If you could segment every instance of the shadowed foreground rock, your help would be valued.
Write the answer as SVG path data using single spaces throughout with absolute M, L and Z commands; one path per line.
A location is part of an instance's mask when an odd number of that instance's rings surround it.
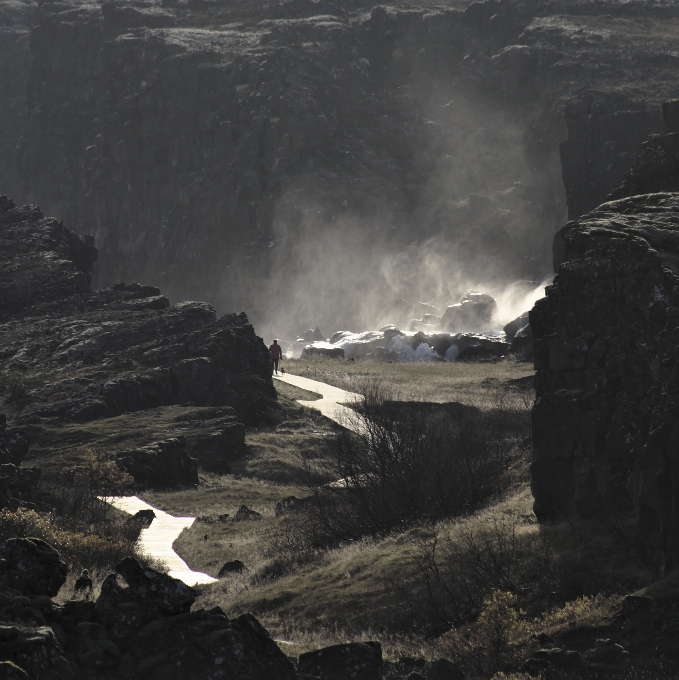
M 381 680 L 383 667 L 381 646 L 379 642 L 365 642 L 336 645 L 300 655 L 297 668 L 299 677 L 310 680 L 344 680 L 350 678 L 357 680 Z
M 70 601 L 61 606 L 44 596 L 37 597 L 31 585 L 19 579 L 14 579 L 16 589 L 9 586 L 9 577 L 21 570 L 17 568 L 0 573 L 0 599 L 2 620 L 17 625 L 0 625 L 0 655 L 17 667 L 0 666 L 1 677 L 35 680 L 66 680 L 89 677 L 113 680 L 141 680 L 162 679 L 185 680 L 204 679 L 295 680 L 294 668 L 254 617 L 247 613 L 231 621 L 218 607 L 208 611 L 189 611 L 195 597 L 192 590 L 180 581 L 148 568 L 143 568 L 131 558 L 126 558 L 116 569 L 130 585 L 125 588 L 118 584 L 116 574 L 110 574 L 103 583 L 101 593 L 96 602 Z M 58 558 L 56 551 L 43 544 L 50 551 Z
M 529 315 L 535 341 L 537 400 L 533 410 L 534 461 L 531 470 L 535 512 L 540 519 L 572 513 L 584 515 L 603 510 L 635 511 L 640 538 L 665 550 L 676 549 L 679 524 L 679 359 L 679 194 L 650 194 L 609 202 L 562 229 L 564 255 L 557 276 Z

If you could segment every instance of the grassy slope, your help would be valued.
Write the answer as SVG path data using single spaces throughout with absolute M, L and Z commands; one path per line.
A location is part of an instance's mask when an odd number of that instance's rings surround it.
M 198 605 L 209 607 L 217 604 L 233 614 L 252 610 L 276 636 L 291 640 L 303 649 L 319 643 L 319 636 L 328 640 L 359 637 L 379 629 L 393 632 L 407 628 L 411 622 L 407 604 L 398 591 L 409 582 L 413 556 L 418 549 L 423 530 L 415 529 L 377 541 L 364 541 L 315 556 L 310 562 L 275 580 L 265 578 L 267 568 L 277 557 L 270 537 L 282 524 L 274 516 L 274 502 L 290 495 L 302 496 L 297 456 L 302 449 L 322 451 L 323 439 L 333 432 L 327 421 L 309 409 L 287 406 L 287 418 L 278 426 L 248 431 L 247 440 L 250 453 L 237 470 L 240 476 L 203 476 L 199 491 L 159 493 L 147 492 L 143 498 L 172 513 L 196 515 L 199 520 L 179 537 L 174 546 L 191 567 L 215 575 L 226 560 L 241 559 L 246 565 L 245 575 L 228 577 L 216 585 L 201 589 Z M 533 375 L 532 365 L 512 362 L 482 364 L 385 364 L 336 362 L 320 360 L 316 362 L 286 362 L 286 370 L 344 387 L 357 385 L 364 380 L 382 379 L 399 392 L 400 397 L 439 402 L 458 401 L 491 408 L 502 395 L 524 405 L 526 393 L 507 382 Z M 264 515 L 260 522 L 213 522 L 219 514 L 233 514 L 242 503 Z M 529 514 L 531 501 L 525 485 L 525 465 L 522 484 L 515 489 L 509 506 Z M 282 394 L 288 388 L 276 383 Z

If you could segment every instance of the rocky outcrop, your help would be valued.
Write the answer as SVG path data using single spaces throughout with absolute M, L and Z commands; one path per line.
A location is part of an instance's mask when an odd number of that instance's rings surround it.
M 537 398 L 533 411 L 534 462 L 531 467 L 532 487 L 537 517 L 634 510 L 641 539 L 662 548 L 666 554 L 677 547 L 677 463 L 679 455 L 679 401 L 677 339 L 679 329 L 679 194 L 650 194 L 609 202 L 562 229 L 564 252 L 557 276 L 529 315 L 534 335 Z
M 85 677 L 105 677 L 114 680 L 127 680 L 144 677 L 171 677 L 180 680 L 211 677 L 294 680 L 294 668 L 254 617 L 247 613 L 231 621 L 218 606 L 210 610 L 189 611 L 195 597 L 193 591 L 178 580 L 149 568 L 143 568 L 129 557 L 115 568 L 129 585 L 122 588 L 113 572 L 106 578 L 97 601 L 70 601 L 60 606 L 46 596 L 36 597 L 35 587 L 26 580 L 14 581 L 14 588 L 7 583 L 7 571 L 0 572 L 0 605 L 4 619 L 15 621 L 18 625 L 0 626 L 0 648 L 3 660 L 9 660 L 16 668 L 1 668 L 4 677 L 37 680 L 67 680 Z
M 55 419 L 61 422 L 86 421 L 175 404 L 219 407 L 222 449 L 242 447 L 243 422 L 255 422 L 276 396 L 271 382 L 268 352 L 243 313 L 218 317 L 212 305 L 198 302 L 181 302 L 173 306 L 152 286 L 119 283 L 105 290 L 90 291 L 89 282 L 96 251 L 90 239 L 78 236 L 53 219 L 45 219 L 33 205 L 20 208 L 3 198 L 0 215 L 0 258 L 6 263 L 0 274 L 0 304 L 5 321 L 0 326 L 0 361 L 9 376 L 30 376 L 18 382 L 17 396 L 5 393 L 9 408 L 21 422 Z M 195 483 L 195 471 L 180 476 Z M 21 445 L 17 440 L 13 445 L 17 456 Z
M 79 236 L 66 228 L 54 218 L 45 218 L 37 206 L 18 207 L 6 196 L 0 196 L 0 317 L 18 313 L 35 303 L 55 301 L 73 294 L 89 292 L 92 270 L 97 254 L 92 238 Z
M 162 488 L 178 486 L 188 486 L 193 487 L 198 484 L 198 466 L 196 460 L 188 455 L 186 437 L 180 437 L 157 442 L 153 444 L 130 451 L 116 454 L 115 459 L 119 467 L 131 474 L 135 481 L 141 485 L 156 488 Z
M 441 330 L 450 331 L 458 333 L 465 332 L 475 332 L 487 330 L 491 327 L 491 323 L 497 311 L 496 301 L 489 295 L 473 290 L 469 290 L 463 295 L 458 303 L 448 306 L 444 313 L 440 323 Z

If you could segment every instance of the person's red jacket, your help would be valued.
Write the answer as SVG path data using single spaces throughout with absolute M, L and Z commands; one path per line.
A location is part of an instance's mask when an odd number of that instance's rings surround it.
M 270 357 L 274 360 L 282 358 L 282 350 L 280 345 L 274 343 L 269 347 Z

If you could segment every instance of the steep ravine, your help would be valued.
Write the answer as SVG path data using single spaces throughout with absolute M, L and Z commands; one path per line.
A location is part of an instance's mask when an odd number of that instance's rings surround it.
M 328 322 L 361 323 L 355 291 L 378 290 L 367 314 L 392 297 L 453 296 L 468 280 L 538 278 L 549 269 L 552 234 L 565 220 L 598 205 L 621 180 L 643 138 L 663 130 L 659 102 L 674 94 L 673 32 L 679 11 L 658 3 L 557 3 L 493 1 L 442 7 L 297 2 L 229 7 L 216 3 L 47 1 L 40 5 L 30 41 L 31 67 L 27 87 L 13 89 L 18 108 L 28 92 L 27 117 L 17 161 L 8 153 L 1 172 L 21 179 L 18 201 L 34 201 L 83 233 L 93 233 L 101 253 L 94 278 L 98 286 L 139 279 L 157 281 L 172 299 L 206 298 L 222 309 L 244 308 L 261 331 Z M 441 257 L 432 268 L 431 250 Z

